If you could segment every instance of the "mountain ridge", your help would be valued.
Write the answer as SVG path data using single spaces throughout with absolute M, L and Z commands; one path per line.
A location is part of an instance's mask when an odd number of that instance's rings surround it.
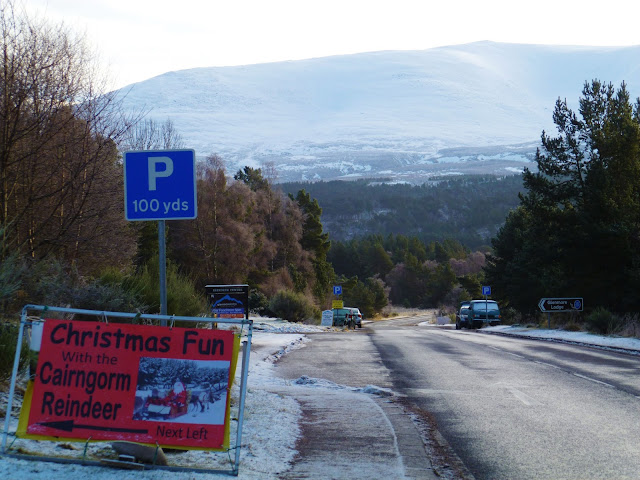
M 483 42 L 411 51 L 393 50 L 233 67 L 203 67 L 167 73 L 123 88 L 125 108 L 152 107 L 150 117 L 160 120 L 171 118 L 189 148 L 195 148 L 198 158 L 219 153 L 231 174 L 246 165 L 256 168 L 269 163 L 274 165 L 280 181 L 347 179 L 384 176 L 419 184 L 433 176 L 479 173 L 506 175 L 531 167 L 542 129 L 553 133 L 552 111 L 557 98 L 565 98 L 575 109 L 585 81 L 598 79 L 618 85 L 625 80 L 632 96 L 640 95 L 640 46 L 612 47 L 554 46 Z

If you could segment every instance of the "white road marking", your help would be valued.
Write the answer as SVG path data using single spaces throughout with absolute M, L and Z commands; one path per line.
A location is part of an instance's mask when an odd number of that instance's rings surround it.
M 583 375 L 573 372 L 573 375 L 586 380 L 605 386 L 609 388 L 613 388 L 616 389 L 617 387 L 608 383 Z
M 527 360 L 527 358 L 521 355 L 505 351 L 504 353 L 505 353 L 512 356 L 516 357 L 520 359 L 524 359 Z
M 532 360 L 533 362 L 534 363 L 549 367 L 560 370 L 564 370 L 563 368 L 553 364 L 545 362 L 534 360 Z
M 412 389 L 408 389 L 412 392 L 419 394 L 440 394 L 449 395 L 451 394 L 468 396 L 483 397 L 492 398 L 494 395 L 486 394 L 479 394 L 475 391 L 468 391 L 450 390 L 428 389 L 414 388 Z
M 513 387 L 507 387 L 507 390 L 519 400 L 524 404 L 528 406 L 538 406 L 542 405 L 541 403 L 524 393 Z

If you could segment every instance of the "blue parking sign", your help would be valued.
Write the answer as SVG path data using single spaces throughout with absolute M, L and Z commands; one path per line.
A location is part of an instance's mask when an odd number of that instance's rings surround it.
M 487 296 L 491 295 L 491 286 L 482 286 L 482 295 L 486 295 Z
M 334 285 L 333 290 L 334 295 L 341 295 L 342 293 L 342 286 L 335 286 Z
M 131 221 L 193 219 L 197 217 L 196 171 L 195 160 L 195 152 L 191 149 L 183 150 L 147 151 L 130 151 L 124 153 L 125 213 L 125 218 Z

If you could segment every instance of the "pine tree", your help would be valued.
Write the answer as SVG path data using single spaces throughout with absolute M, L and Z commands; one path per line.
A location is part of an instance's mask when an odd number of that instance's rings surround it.
M 309 194 L 304 189 L 299 191 L 295 199 L 304 214 L 303 231 L 300 243 L 305 250 L 313 252 L 314 256 L 312 262 L 315 274 L 315 283 L 313 287 L 313 292 L 316 297 L 321 300 L 326 299 L 330 293 L 330 287 L 335 277 L 332 265 L 327 260 L 327 254 L 331 244 L 328 233 L 323 233 L 323 227 L 321 221 L 322 208 L 319 205 L 316 199 L 311 199 Z
M 536 154 L 537 172 L 525 171 L 523 178 L 526 194 L 520 196 L 520 207 L 511 214 L 493 242 L 494 254 L 489 259 L 486 271 L 488 283 L 504 287 L 496 290 L 522 311 L 533 311 L 540 297 L 585 297 L 585 305 L 600 306 L 619 311 L 636 310 L 640 305 L 635 293 L 640 285 L 640 185 L 637 180 L 640 173 L 640 99 L 633 106 L 624 82 L 618 90 L 595 80 L 584 85 L 578 114 L 572 111 L 566 101 L 556 101 L 553 119 L 557 127 L 557 137 L 542 133 L 542 149 Z

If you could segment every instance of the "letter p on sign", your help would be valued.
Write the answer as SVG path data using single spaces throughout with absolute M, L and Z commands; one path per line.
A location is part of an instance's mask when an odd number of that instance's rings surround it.
M 171 158 L 165 156 L 151 157 L 148 157 L 148 182 L 150 191 L 157 191 L 157 184 L 156 182 L 157 178 L 165 178 L 171 176 L 173 173 L 173 162 Z M 163 169 L 158 169 L 158 165 L 164 165 Z

